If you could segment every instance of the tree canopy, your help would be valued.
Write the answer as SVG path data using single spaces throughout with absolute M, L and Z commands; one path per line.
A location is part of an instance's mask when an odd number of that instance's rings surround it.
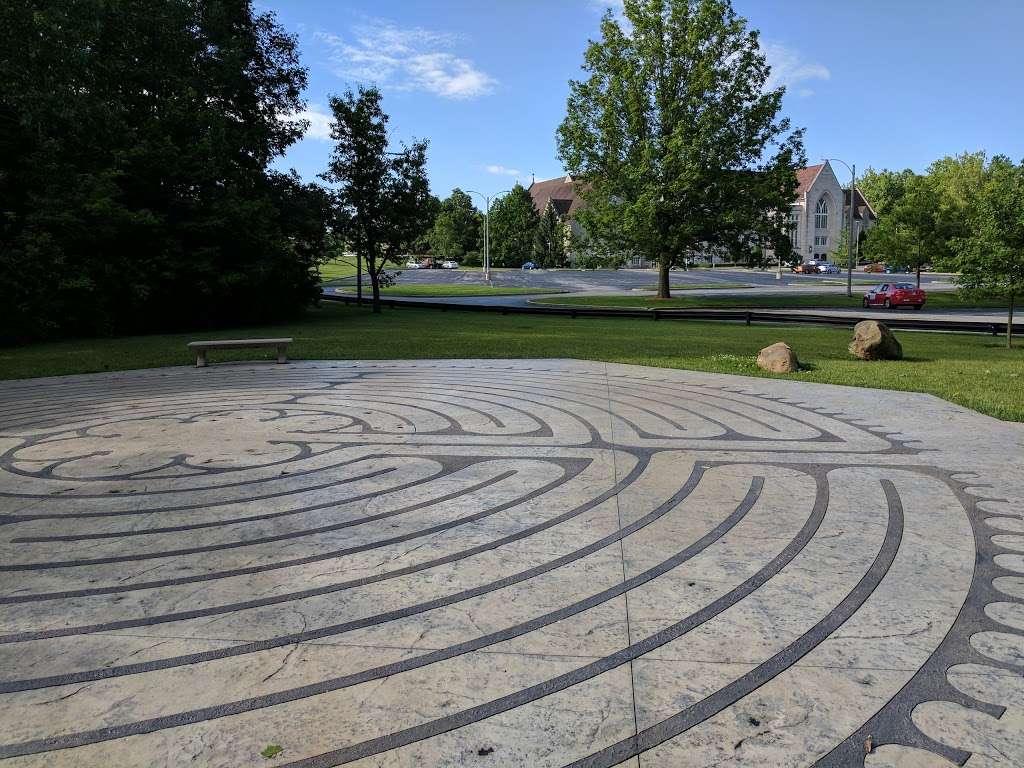
M 509 192 L 492 203 L 489 220 L 491 265 L 499 267 L 516 267 L 530 259 L 533 253 L 534 240 L 539 218 L 530 194 L 522 185 L 516 183 Z
M 443 258 L 460 259 L 479 250 L 481 246 L 482 215 L 475 207 L 469 194 L 456 187 L 449 197 L 441 202 L 428 237 L 432 253 Z
M 558 131 L 559 153 L 568 172 L 581 181 L 580 192 L 587 204 L 577 217 L 590 236 L 620 251 L 642 254 L 660 265 L 658 297 L 669 297 L 669 269 L 690 257 L 718 249 L 734 252 L 754 240 L 772 239 L 782 228 L 797 186 L 796 171 L 803 163 L 802 131 L 792 131 L 788 119 L 779 117 L 784 88 L 768 88 L 770 68 L 759 46 L 758 37 L 734 11 L 729 0 L 623 0 L 624 26 L 609 11 L 601 22 L 601 39 L 588 45 L 583 65 L 587 78 L 571 82 L 566 117 Z
M 928 263 L 943 263 L 950 257 L 949 242 L 943 221 L 940 193 L 933 178 L 906 172 L 899 177 L 899 184 L 889 189 L 877 225 L 868 232 L 864 248 L 865 255 L 870 259 L 897 263 L 915 270 L 920 288 L 920 270 Z
M 1012 325 L 1015 302 L 1024 292 L 1024 162 L 1016 166 L 1008 157 L 995 156 L 984 174 L 984 179 L 973 202 L 975 209 L 974 226 L 970 233 L 953 241 L 954 264 L 960 273 L 956 279 L 962 291 L 971 294 L 1004 298 L 1008 306 L 1007 347 L 1012 346 Z
M 271 13 L 256 13 L 248 0 L 206 2 L 200 0 L 88 0 L 72 3 L 7 3 L 0 33 L 0 233 L 0 337 L 20 341 L 57 335 L 147 331 L 272 319 L 300 311 L 319 295 L 317 268 L 323 256 L 328 200 L 320 188 L 271 169 L 271 163 L 302 135 L 306 125 L 289 117 L 302 110 L 306 72 L 299 62 L 295 39 L 279 27 Z
M 357 93 L 349 91 L 340 97 L 331 97 L 330 106 L 333 114 L 332 137 L 336 142 L 327 171 L 321 177 L 337 186 L 334 195 L 334 228 L 338 236 L 364 263 L 372 285 L 374 313 L 380 313 L 380 282 L 388 263 L 397 264 L 430 226 L 431 197 L 425 170 L 427 144 L 423 142 L 402 145 L 398 151 L 390 151 L 387 126 L 389 119 L 381 107 L 381 93 L 377 88 L 360 88 Z
M 548 204 L 540 215 L 534 235 L 533 260 L 542 268 L 557 268 L 565 266 L 566 258 L 566 243 L 567 235 L 566 226 L 552 204 Z

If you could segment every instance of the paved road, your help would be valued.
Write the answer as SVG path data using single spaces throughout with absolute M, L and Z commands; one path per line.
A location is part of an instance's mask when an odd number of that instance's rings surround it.
M 556 291 L 609 293 L 656 287 L 658 276 L 657 270 L 584 270 L 492 270 L 492 284 L 497 287 L 549 288 Z M 823 290 L 845 286 L 845 275 L 799 275 L 784 271 L 781 281 L 776 279 L 776 272 L 739 269 L 696 269 L 672 272 L 672 284 L 705 285 L 712 287 L 724 283 L 752 285 L 767 289 L 789 288 Z M 482 272 L 466 270 L 414 270 L 402 269 L 398 283 L 406 285 L 448 283 L 455 284 L 483 284 Z M 914 280 L 914 275 L 878 275 L 855 273 L 854 281 L 869 281 L 874 284 L 890 281 Z M 947 274 L 923 274 L 921 283 L 930 289 L 952 288 Z M 855 284 L 855 288 L 863 291 L 866 287 Z M 352 278 L 345 283 L 355 282 Z
M 109 768 L 113 766 L 430 766 L 802 766 L 886 768 L 1024 765 L 1024 472 L 1024 425 L 999 422 L 929 396 L 598 363 L 549 360 L 459 360 L 216 365 L 0 383 L 0 764 L 14 768 Z

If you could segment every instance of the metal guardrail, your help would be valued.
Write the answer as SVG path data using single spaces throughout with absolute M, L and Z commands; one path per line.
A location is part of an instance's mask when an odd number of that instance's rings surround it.
M 576 318 L 627 318 L 653 320 L 703 320 L 741 322 L 749 326 L 754 323 L 830 325 L 850 328 L 866 318 L 853 315 L 824 315 L 738 309 L 665 309 L 580 307 L 527 305 L 477 304 L 429 301 L 412 301 L 399 299 L 381 298 L 381 305 L 390 308 L 432 308 L 443 312 L 452 311 L 497 313 L 504 315 L 540 315 Z M 1006 334 L 1007 323 L 984 321 L 920 319 L 893 315 L 881 321 L 891 328 L 898 330 L 923 330 L 980 333 L 996 336 Z M 354 304 L 361 303 L 357 297 L 340 294 L 324 294 L 322 300 Z M 1024 324 L 1013 323 L 1013 333 L 1024 333 Z M 372 304 L 372 300 L 364 297 L 361 301 L 364 305 Z

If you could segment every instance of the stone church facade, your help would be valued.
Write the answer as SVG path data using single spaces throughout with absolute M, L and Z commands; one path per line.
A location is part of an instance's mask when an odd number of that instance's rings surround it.
M 840 183 L 830 164 L 826 162 L 822 164 L 800 169 L 797 174 L 799 184 L 796 197 L 788 215 L 788 230 L 794 253 L 799 254 L 802 260 L 815 259 L 828 259 L 841 244 L 843 230 L 847 225 L 849 213 L 850 193 Z M 858 237 L 876 223 L 875 212 L 858 188 L 854 197 L 854 234 Z
M 849 191 L 842 186 L 829 163 L 825 163 L 801 169 L 797 172 L 798 186 L 795 199 L 788 214 L 787 224 L 794 254 L 804 261 L 814 258 L 827 260 L 841 243 L 842 233 L 848 221 Z M 548 206 L 552 206 L 567 225 L 568 230 L 578 237 L 584 234 L 572 215 L 584 204 L 570 176 L 543 181 L 533 181 L 529 190 L 538 213 L 543 213 Z M 854 231 L 858 237 L 877 222 L 875 212 L 858 188 L 854 197 Z M 655 266 L 638 257 L 627 264 L 633 267 Z M 716 264 L 721 259 L 715 257 Z

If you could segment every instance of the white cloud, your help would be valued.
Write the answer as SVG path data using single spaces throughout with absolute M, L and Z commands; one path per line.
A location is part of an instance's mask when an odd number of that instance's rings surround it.
M 335 74 L 341 77 L 370 82 L 397 90 L 424 91 L 449 99 L 471 99 L 491 93 L 498 82 L 493 77 L 476 68 L 472 61 L 458 56 L 450 51 L 459 40 L 456 35 L 417 28 L 400 28 L 392 23 L 379 21 L 354 27 L 350 38 L 323 34 L 318 36 L 330 49 Z
M 504 175 L 516 177 L 521 176 L 521 172 L 517 169 L 508 168 L 502 165 L 488 165 L 484 167 L 487 172 L 496 175 Z
M 333 121 L 333 116 L 327 113 L 319 105 L 313 105 L 308 109 L 285 118 L 290 121 L 308 120 L 309 126 L 304 137 L 322 141 L 331 141 L 331 125 Z
M 766 86 L 771 89 L 781 86 L 791 87 L 809 80 L 829 80 L 831 76 L 830 70 L 823 64 L 805 61 L 799 51 L 777 43 L 765 43 L 762 48 L 772 71 Z M 799 92 L 801 96 L 814 94 L 811 90 L 806 88 Z

